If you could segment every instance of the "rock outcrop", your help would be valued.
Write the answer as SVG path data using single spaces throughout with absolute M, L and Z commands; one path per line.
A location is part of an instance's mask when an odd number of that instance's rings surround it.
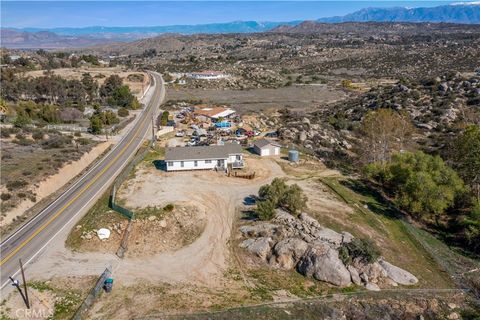
M 338 252 L 326 244 L 318 243 L 309 248 L 298 264 L 297 267 L 298 272 L 305 276 L 310 277 L 342 287 L 350 285 L 351 281 L 351 277 L 349 272 L 338 256 Z
M 386 261 L 382 260 L 381 259 L 378 263 L 385 271 L 388 277 L 394 281 L 399 284 L 406 285 L 410 285 L 415 284 L 419 281 L 418 280 L 415 276 L 408 272 L 400 268 L 393 265 Z
M 348 286 L 352 284 L 363 286 L 368 290 L 377 291 L 382 288 L 401 285 L 412 285 L 418 282 L 417 278 L 410 273 L 389 263 L 381 258 L 373 263 L 368 263 L 357 257 L 346 265 L 339 256 L 339 250 L 353 241 L 354 237 L 348 232 L 340 233 L 320 225 L 317 220 L 303 212 L 298 218 L 282 210 L 277 210 L 277 214 L 272 221 L 242 226 L 239 230 L 246 239 L 239 245 L 274 268 L 289 270 L 296 269 L 301 275 L 342 287 Z

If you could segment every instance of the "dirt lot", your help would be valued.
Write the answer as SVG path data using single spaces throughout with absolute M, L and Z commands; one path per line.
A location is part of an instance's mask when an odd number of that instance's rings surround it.
M 270 109 L 278 109 L 287 106 L 301 110 L 313 110 L 317 105 L 332 103 L 346 98 L 346 94 L 341 90 L 321 85 L 313 86 L 306 85 L 302 86 L 293 86 L 274 89 L 231 90 L 193 89 L 185 89 L 181 88 L 168 90 L 167 95 L 167 99 L 174 100 L 201 100 L 205 102 L 216 104 L 227 104 L 234 108 L 241 114 L 247 113 L 250 111 L 266 111 Z
M 177 204 L 171 212 L 157 207 L 149 207 L 134 211 L 136 215 L 136 219 L 132 221 L 131 231 L 129 235 L 128 250 L 125 256 L 129 258 L 147 258 L 163 252 L 174 251 L 192 243 L 203 232 L 205 225 L 205 212 L 198 211 L 196 207 L 184 206 Z M 119 247 L 128 223 L 115 212 L 103 205 L 102 219 L 98 219 L 99 212 L 90 213 L 76 225 L 66 244 L 72 249 L 78 252 L 98 252 L 115 254 Z M 100 240 L 95 231 L 101 227 L 111 230 L 110 238 Z
M 124 80 L 124 84 L 128 85 L 134 94 L 141 97 L 142 89 L 146 89 L 150 78 L 144 72 L 137 72 L 125 71 L 120 67 L 108 67 L 103 68 L 99 67 L 98 68 L 90 67 L 82 67 L 80 68 L 72 68 L 54 69 L 52 70 L 55 75 L 59 75 L 67 79 L 81 79 L 83 73 L 90 73 L 94 79 L 98 81 L 101 86 L 105 80 L 105 79 L 112 75 L 118 75 Z M 37 77 L 42 76 L 45 70 L 37 70 L 25 73 L 26 76 Z M 138 77 L 134 76 L 138 74 Z
M 210 171 L 168 173 L 155 168 L 152 157 L 147 157 L 117 193 L 122 205 L 140 211 L 146 208 L 162 208 L 170 203 L 175 205 L 175 219 L 168 220 L 165 216 L 149 219 L 156 210 L 148 211 L 131 240 L 131 253 L 123 259 L 118 259 L 112 254 L 114 246 L 108 249 L 99 241 L 93 242 L 105 251 L 72 252 L 62 247 L 47 253 L 29 272 L 29 276 L 37 280 L 47 279 L 63 274 L 82 278 L 98 274 L 99 269 L 109 264 L 113 266 L 115 282 L 115 287 L 112 293 L 103 296 L 94 306 L 89 315 L 93 319 L 110 319 L 131 318 L 145 315 L 206 310 L 216 310 L 267 302 L 289 302 L 304 298 L 346 292 L 328 284 L 303 277 L 294 271 L 274 270 L 253 261 L 244 250 L 238 247 L 240 224 L 248 223 L 249 215 L 243 202 L 247 196 L 258 193 L 258 188 L 275 177 L 287 177 L 290 182 L 298 183 L 309 196 L 308 211 L 324 225 L 339 231 L 346 230 L 357 236 L 368 236 L 380 246 L 383 254 L 393 263 L 409 270 L 420 279 L 419 288 L 452 288 L 449 278 L 394 219 L 373 212 L 373 201 L 345 186 L 335 191 L 325 181 L 336 183 L 345 179 L 338 172 L 327 169 L 320 162 L 313 160 L 304 160 L 298 165 L 292 165 L 284 160 L 263 158 L 248 155 L 246 159 L 247 166 L 254 167 L 258 174 L 254 180 L 245 180 Z M 163 218 L 167 220 L 166 234 L 169 225 L 194 220 L 200 220 L 203 215 L 202 233 L 185 243 L 178 242 L 175 234 L 167 234 L 162 238 L 163 229 L 158 227 Z M 140 230 L 147 230 L 147 234 L 161 233 L 155 237 L 141 236 Z M 357 201 L 357 205 L 347 204 L 343 197 Z M 113 236 L 118 244 L 119 238 L 114 231 Z M 105 218 L 93 216 L 101 220 Z

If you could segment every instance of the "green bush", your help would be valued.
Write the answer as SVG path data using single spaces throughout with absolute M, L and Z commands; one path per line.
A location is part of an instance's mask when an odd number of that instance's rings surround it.
M 42 140 L 45 134 L 42 130 L 37 130 L 32 133 L 32 138 L 35 140 Z
M 307 198 L 304 194 L 302 189 L 296 184 L 290 186 L 284 194 L 279 203 L 281 207 L 289 211 L 294 215 L 298 215 L 306 206 Z
M 307 198 L 304 194 L 302 189 L 296 184 L 289 186 L 286 184 L 284 179 L 276 178 L 270 184 L 264 185 L 260 188 L 259 192 L 259 196 L 261 200 L 270 202 L 269 205 L 271 205 L 275 208 L 280 207 L 288 211 L 292 214 L 295 215 L 299 214 L 306 206 Z M 263 205 L 267 206 L 266 204 Z
M 15 127 L 20 128 L 21 128 L 29 124 L 31 124 L 31 120 L 29 117 L 25 116 L 22 116 L 20 115 L 16 117 L 13 123 Z
M 11 194 L 7 193 L 3 193 L 0 195 L 0 199 L 3 201 L 6 201 L 10 199 L 11 198 Z
M 25 181 L 21 179 L 17 179 L 19 180 L 10 181 L 6 183 L 6 188 L 10 191 L 11 191 L 22 188 L 28 185 L 29 184 Z
M 118 115 L 118 116 L 122 117 L 126 117 L 130 114 L 129 113 L 128 109 L 127 109 L 123 107 L 119 109 L 117 113 Z
M 436 218 L 448 208 L 453 205 L 456 197 L 462 194 L 466 190 L 463 182 L 454 170 L 447 166 L 439 156 L 431 156 L 421 152 L 410 153 L 410 152 L 393 154 L 392 160 L 384 164 L 376 163 L 366 166 L 363 173 L 369 178 L 373 179 L 382 184 L 386 190 L 392 194 L 396 203 L 402 208 L 420 216 L 434 215 Z
M 371 240 L 367 239 L 355 238 L 349 243 L 345 244 L 340 248 L 339 252 L 339 256 L 342 261 L 345 265 L 351 264 L 353 260 L 358 259 L 365 263 L 372 263 L 376 261 L 380 255 L 380 252 Z
M 272 219 L 275 215 L 275 205 L 272 201 L 268 200 L 264 200 L 262 201 L 258 201 L 257 206 L 256 212 L 259 219 L 262 220 L 268 220 Z
M 271 184 L 264 185 L 260 187 L 259 192 L 259 197 L 263 199 L 267 199 L 269 200 L 277 206 L 277 205 L 284 196 L 288 189 L 288 187 L 286 184 L 284 179 L 276 178 L 271 182 Z
M 169 112 L 168 111 L 164 111 L 162 114 L 161 119 L 161 126 L 166 126 L 168 122 L 169 114 Z
M 166 204 L 168 205 L 164 206 L 163 210 L 167 212 L 170 212 L 174 210 L 174 205 L 172 204 Z

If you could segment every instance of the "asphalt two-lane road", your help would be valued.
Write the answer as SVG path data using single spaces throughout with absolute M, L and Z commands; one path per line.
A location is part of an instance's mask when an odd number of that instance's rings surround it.
M 141 114 L 137 118 L 134 125 L 130 130 L 102 159 L 75 182 L 60 196 L 33 218 L 8 237 L 2 240 L 0 247 L 0 282 L 2 294 L 10 283 L 9 276 L 17 277 L 19 273 L 19 258 L 26 265 L 36 259 L 42 259 L 41 254 L 56 238 L 65 228 L 70 227 L 81 218 L 110 185 L 140 147 L 146 136 L 151 134 L 152 114 L 158 111 L 165 97 L 164 81 L 159 73 L 149 72 L 153 82 L 146 97 L 150 98 Z

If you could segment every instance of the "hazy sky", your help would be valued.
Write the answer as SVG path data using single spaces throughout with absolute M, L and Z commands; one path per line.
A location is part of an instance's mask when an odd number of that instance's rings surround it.
M 427 7 L 453 3 L 459 1 L 135 1 L 7 1 L 1 0 L 1 26 L 21 28 L 30 27 L 44 28 L 61 27 L 110 26 L 153 26 L 183 24 L 198 24 L 235 21 L 241 20 L 270 21 L 277 21 L 308 20 L 338 15 L 343 15 L 367 7 L 390 7 L 394 6 L 413 7 Z

